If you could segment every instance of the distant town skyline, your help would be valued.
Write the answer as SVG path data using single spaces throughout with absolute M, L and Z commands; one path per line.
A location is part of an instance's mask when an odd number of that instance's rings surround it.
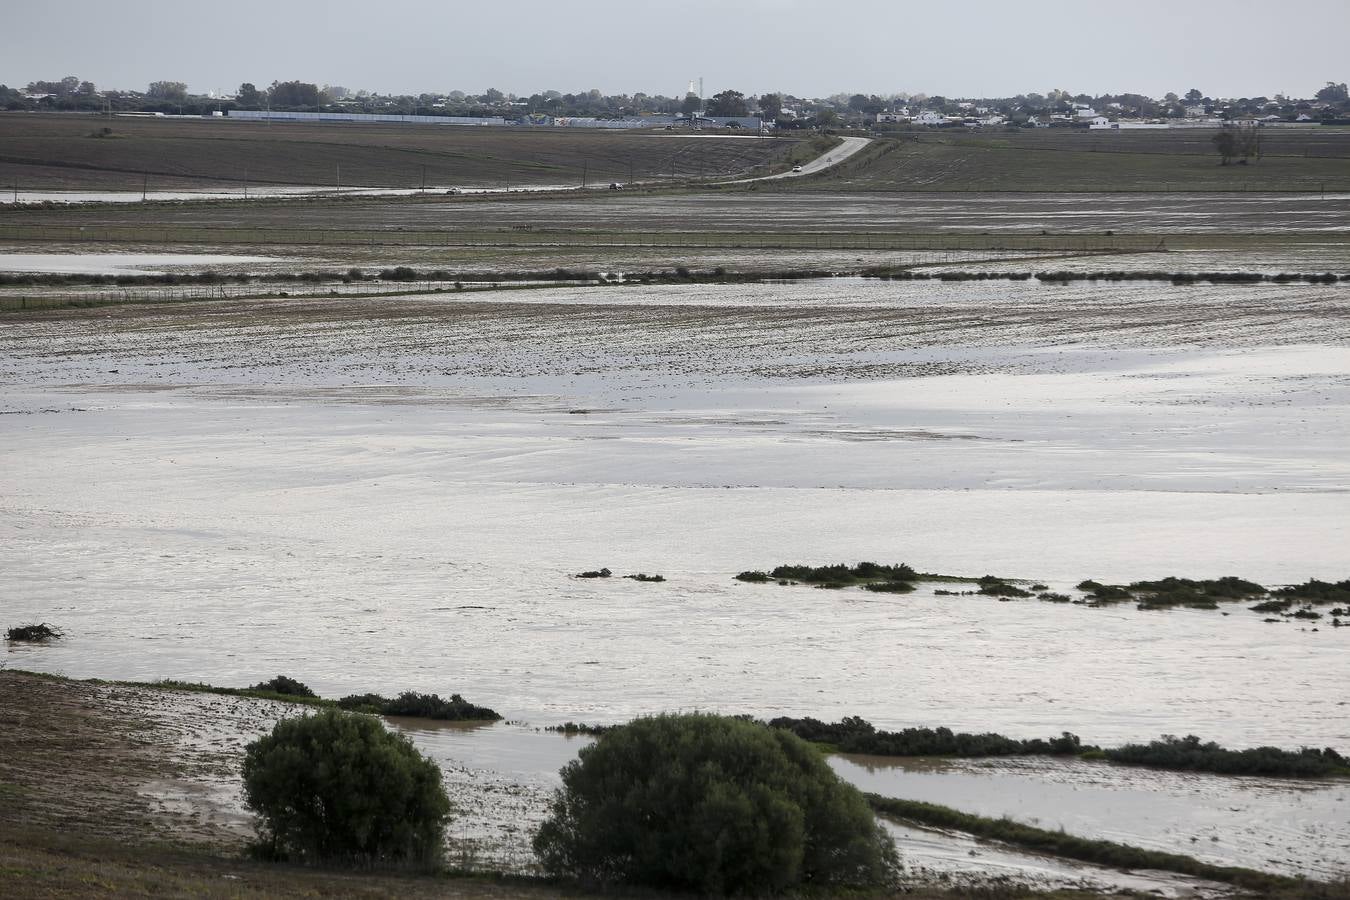
M 1350 5 L 1338 0 L 1290 0 L 1277 8 L 1244 0 L 1143 1 L 1107 8 L 1056 0 L 938 5 L 861 0 L 694 0 L 658 10 L 610 0 L 576 0 L 564 3 L 520 0 L 468 8 L 420 0 L 390 0 L 375 7 L 346 0 L 278 4 L 239 0 L 225 8 L 200 6 L 195 15 L 166 0 L 69 0 L 59 6 L 26 4 L 8 12 L 0 44 L 0 82 L 12 87 L 73 74 L 105 88 L 143 91 L 152 80 L 183 80 L 193 93 L 232 93 L 241 84 L 295 79 L 391 94 L 502 91 L 523 96 L 545 90 L 682 95 L 689 82 L 703 77 L 707 96 L 730 87 L 751 96 L 774 91 L 815 98 L 841 93 L 920 93 L 967 97 L 1002 97 L 1061 88 L 1075 94 L 1137 93 L 1155 97 L 1196 88 L 1209 97 L 1311 96 L 1328 81 L 1346 81 L 1342 57 L 1306 35 L 1338 34 L 1350 29 Z

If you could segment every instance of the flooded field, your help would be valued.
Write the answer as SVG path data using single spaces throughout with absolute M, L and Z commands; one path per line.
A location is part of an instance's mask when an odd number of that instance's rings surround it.
M 1350 193 L 1264 194 L 1250 191 L 1220 194 L 1182 192 L 1095 194 L 778 193 L 762 189 L 757 192 L 693 193 L 656 196 L 607 191 L 587 196 L 498 196 L 441 202 L 350 201 L 342 204 L 341 228 L 509 228 L 649 231 L 955 233 L 1129 234 L 1214 233 L 1218 234 L 1343 233 L 1350 230 Z M 333 208 L 322 204 L 270 205 L 228 204 L 210 206 L 189 204 L 176 208 L 126 206 L 15 214 L 12 222 L 76 222 L 90 226 L 150 221 L 158 225 L 312 228 L 335 228 Z
M 922 724 L 1113 742 L 1192 732 L 1232 745 L 1350 743 L 1350 712 L 1342 693 L 1345 630 L 1265 621 L 1244 609 L 1156 613 L 920 593 L 904 598 L 736 584 L 733 573 L 789 561 L 903 560 L 927 571 L 1040 579 L 1060 590 L 1090 576 L 1105 580 L 1236 574 L 1271 584 L 1346 577 L 1350 372 L 1344 287 L 941 285 L 832 281 L 792 285 L 550 289 L 448 298 L 289 301 L 92 310 L 10 318 L 0 340 L 4 592 L 10 617 L 59 622 L 72 637 L 48 648 L 5 648 L 15 665 L 81 675 L 190 678 L 237 685 L 284 669 L 328 694 L 407 688 L 462 692 L 517 719 L 616 721 L 651 709 L 706 708 L 766 715 L 862 715 L 883 726 Z M 597 567 L 666 575 L 665 585 L 575 580 L 570 574 Z
M 159 274 L 168 271 L 188 271 L 262 264 L 276 264 L 286 260 L 268 256 L 190 253 L 162 253 L 110 252 L 106 253 L 10 252 L 0 249 L 0 273 L 34 273 L 132 275 Z
M 452 860 L 530 871 L 529 841 L 565 763 L 587 742 L 538 730 L 561 721 L 616 722 L 659 709 L 867 719 L 884 728 L 923 725 L 1042 738 L 1068 731 L 1105 745 L 1189 732 L 1233 746 L 1350 747 L 1344 627 L 1264 617 L 1245 606 L 1161 612 L 939 594 L 934 582 L 907 596 L 736 582 L 734 573 L 784 562 L 906 561 L 922 571 L 1035 579 L 1068 594 L 1079 581 L 1238 574 L 1269 585 L 1350 577 L 1350 286 L 958 283 L 829 279 L 788 284 L 553 287 L 456 295 L 276 299 L 9 314 L 0 329 L 0 590 L 6 623 L 50 621 L 68 636 L 48 645 L 0 644 L 0 664 L 84 677 L 197 680 L 240 687 L 285 672 L 330 697 L 359 692 L 452 691 L 502 712 L 508 722 L 467 728 L 393 721 L 440 763 L 460 814 L 451 829 Z M 1331 876 L 1349 865 L 1345 784 L 1205 776 L 1042 760 L 927 763 L 835 757 L 835 770 L 867 790 L 1268 871 Z M 135 689 L 103 688 L 102 705 L 154 718 L 179 753 L 209 760 L 191 779 L 144 784 L 143 796 L 204 835 L 248 832 L 230 756 L 287 711 L 277 704 L 195 695 L 163 702 Z M 1177 877 L 1066 863 L 951 833 L 890 825 L 912 877 L 956 885 L 1000 876 L 1035 885 L 1129 888 L 1179 897 L 1222 897 L 1222 888 Z M 662 573 L 665 583 L 573 577 L 604 565 L 620 574 Z

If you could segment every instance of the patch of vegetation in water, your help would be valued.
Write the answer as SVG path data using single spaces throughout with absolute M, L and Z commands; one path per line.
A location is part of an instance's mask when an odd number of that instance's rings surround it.
M 1139 609 L 1161 609 L 1178 606 L 1203 609 L 1217 609 L 1219 601 L 1241 601 L 1265 595 L 1268 590 L 1261 585 L 1233 576 L 1226 576 L 1218 579 L 1196 580 L 1170 576 L 1159 580 L 1133 582 L 1129 587 L 1130 591 L 1140 598 Z
M 248 691 L 259 693 L 267 693 L 292 697 L 317 698 L 317 694 L 306 685 L 295 679 L 283 675 L 279 675 L 268 681 L 251 686 Z
M 54 626 L 44 623 L 38 623 L 18 626 L 7 629 L 6 640 L 14 642 L 43 643 L 53 640 L 58 640 L 64 637 L 64 632 Z
M 885 593 L 908 593 L 912 592 L 916 589 L 914 585 L 908 582 L 902 581 L 887 581 L 883 582 L 874 582 L 865 584 L 864 589 L 874 592 Z
M 606 567 L 598 570 L 589 570 L 578 573 L 573 577 L 584 579 L 608 578 L 612 576 L 612 571 Z
M 806 740 L 827 745 L 841 752 L 889 756 L 941 756 L 974 757 L 1029 755 L 1077 756 L 1085 749 L 1077 736 L 1065 732 L 1059 738 L 1020 740 L 993 733 L 977 734 L 957 733 L 947 728 L 910 728 L 897 731 L 880 731 L 861 717 L 847 717 L 837 723 L 829 723 L 809 717 L 800 719 L 780 717 L 767 722 L 769 726 L 789 731 Z
M 1029 598 L 1033 596 L 1032 592 L 1015 586 L 1003 579 L 992 575 L 985 575 L 980 578 L 978 582 L 980 586 L 978 593 L 980 594 L 998 597 L 1002 599 L 1014 599 Z
M 1233 751 L 1192 736 L 1180 739 L 1169 735 L 1148 744 L 1130 744 L 1114 749 L 1083 743 L 1078 736 L 1067 732 L 1050 739 L 1017 739 L 994 733 L 959 733 L 947 728 L 909 728 L 896 731 L 879 730 L 862 717 L 848 717 L 833 723 L 811 718 L 778 717 L 768 722 L 768 726 L 790 731 L 797 736 L 837 752 L 900 757 L 948 757 L 969 758 L 1015 756 L 1068 756 L 1179 771 L 1201 771 L 1227 775 L 1256 775 L 1290 777 L 1330 777 L 1350 775 L 1350 762 L 1333 748 L 1288 750 L 1269 747 Z
M 1191 770 L 1233 775 L 1320 777 L 1350 775 L 1350 761 L 1332 748 L 1303 748 L 1294 752 L 1270 746 L 1231 751 L 1213 742 L 1205 742 L 1193 735 L 1182 738 L 1166 735 L 1158 740 L 1145 744 L 1128 744 L 1118 748 L 1103 750 L 1105 757 L 1114 762 L 1175 770 Z
M 889 818 L 926 826 L 959 831 L 982 838 L 1000 841 L 1038 852 L 1127 870 L 1138 869 L 1167 871 L 1229 884 L 1266 895 L 1268 891 L 1301 885 L 1300 880 L 1245 868 L 1210 864 L 1184 855 L 1145 849 L 1105 840 L 1088 839 L 1024 824 L 1007 818 L 995 819 L 974 815 L 936 804 L 884 797 L 871 793 L 864 795 L 875 813 Z
M 569 721 L 559 725 L 546 726 L 543 731 L 568 735 L 601 735 L 621 726 L 611 725 L 596 725 L 584 723 L 576 723 Z
M 800 564 L 786 564 L 775 567 L 769 574 L 774 580 L 815 584 L 852 584 L 871 581 L 911 581 L 917 578 L 917 571 L 905 564 L 884 565 L 865 561 L 852 566 L 843 563 L 823 566 L 815 566 Z
M 622 576 L 626 579 L 647 583 L 656 583 L 665 582 L 666 580 L 661 574 L 648 575 L 644 573 L 638 573 Z
M 1330 604 L 1350 604 L 1350 579 L 1332 583 L 1311 579 L 1304 583 L 1275 589 L 1270 592 L 1273 597 L 1315 605 Z
M 373 713 L 386 716 L 399 716 L 444 721 L 496 721 L 502 718 L 497 712 L 489 708 L 470 703 L 458 694 L 452 694 L 448 701 L 435 694 L 424 694 L 412 691 L 406 691 L 393 698 L 386 698 L 376 694 L 350 695 L 337 701 L 337 706 L 350 711 Z
M 735 580 L 750 583 L 776 582 L 780 585 L 807 584 L 818 588 L 835 589 L 857 586 L 879 593 L 908 593 L 915 590 L 913 582 L 924 577 L 905 563 L 886 564 L 864 561 L 853 565 L 841 563 L 821 566 L 802 564 L 782 564 L 767 572 L 762 570 L 746 570 L 734 576 Z

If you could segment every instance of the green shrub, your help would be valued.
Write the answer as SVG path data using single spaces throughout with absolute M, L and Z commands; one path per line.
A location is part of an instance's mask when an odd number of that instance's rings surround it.
M 437 765 L 420 754 L 406 737 L 387 731 L 377 719 L 329 709 L 314 715 L 280 721 L 270 733 L 247 746 L 243 770 L 246 803 L 262 818 L 263 848 L 273 856 L 308 862 L 331 861 L 357 865 L 400 864 L 430 865 L 438 861 L 450 808 Z
M 437 695 L 406 691 L 392 699 L 371 693 L 345 696 L 337 701 L 337 705 L 345 710 L 390 716 L 399 716 L 454 721 L 495 721 L 503 718 L 494 710 L 471 703 L 458 694 L 452 694 L 448 701 Z
M 45 623 L 18 626 L 8 629 L 6 633 L 6 640 L 17 642 L 34 642 L 39 643 L 62 638 L 64 633 L 56 628 Z
M 551 819 L 539 830 L 533 845 L 548 872 L 574 876 L 590 883 L 626 883 L 709 894 L 776 893 L 797 885 L 876 885 L 892 881 L 896 865 L 895 847 L 877 825 L 862 796 L 834 774 L 817 751 L 793 735 L 741 719 L 702 714 L 644 717 L 604 734 L 562 770 L 563 786 L 553 801 Z
M 294 696 L 314 698 L 318 696 L 308 686 L 296 680 L 283 675 L 279 675 L 269 681 L 259 683 L 248 688 L 249 691 L 272 693 L 287 696 Z

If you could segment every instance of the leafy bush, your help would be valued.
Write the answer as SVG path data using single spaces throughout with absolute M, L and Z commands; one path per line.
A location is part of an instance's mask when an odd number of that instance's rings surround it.
M 246 690 L 290 696 L 308 697 L 312 698 L 318 696 L 309 687 L 299 681 L 280 674 L 269 681 L 263 682 L 252 686 Z
M 1308 748 L 1292 751 L 1271 747 L 1261 747 L 1238 750 L 1226 749 L 1213 742 L 1204 743 L 1194 735 L 1179 738 L 1165 734 L 1161 739 L 1145 744 L 1131 744 L 1104 751 L 1107 758 L 1115 762 L 1179 770 L 1193 770 L 1232 774 L 1310 777 L 1344 774 L 1350 769 L 1350 761 L 1331 748 L 1320 749 Z
M 735 580 L 752 583 L 765 583 L 771 581 L 772 577 L 766 572 L 755 570 L 744 571 L 734 576 Z
M 350 695 L 337 700 L 338 707 L 346 710 L 392 716 L 399 716 L 452 721 L 493 721 L 501 719 L 500 715 L 492 709 L 470 703 L 458 694 L 453 694 L 448 701 L 437 695 L 406 691 L 391 699 L 375 694 Z
M 637 884 L 709 894 L 780 892 L 794 886 L 873 885 L 891 881 L 897 865 L 894 848 L 855 789 L 839 780 L 814 748 L 790 734 L 741 719 L 702 714 L 644 717 L 604 734 L 562 770 L 563 786 L 553 800 L 552 815 L 536 835 L 534 847 L 548 872 L 575 876 L 587 882 Z
M 1031 592 L 1017 587 L 996 576 L 986 575 L 977 580 L 980 585 L 978 593 L 1003 598 L 1028 598 L 1034 595 Z
M 885 565 L 865 561 L 853 566 L 842 564 L 815 566 L 799 564 L 778 565 L 769 573 L 769 577 L 782 581 L 797 581 L 811 584 L 844 585 L 870 581 L 888 581 L 903 582 L 917 579 L 918 573 L 906 564 Z M 741 573 L 740 580 L 756 580 L 741 576 L 760 573 Z
M 430 866 L 438 860 L 450 807 L 437 765 L 420 754 L 406 737 L 387 731 L 377 719 L 327 710 L 316 715 L 282 720 L 271 733 L 249 744 L 243 766 L 246 804 L 261 816 L 264 847 L 273 856 L 307 862 L 332 861 L 361 865 L 398 863 Z
M 1217 608 L 1217 601 L 1236 601 L 1266 595 L 1266 589 L 1261 585 L 1232 576 L 1226 576 L 1218 579 L 1196 580 L 1170 576 L 1159 580 L 1134 582 L 1129 587 L 1130 592 L 1141 596 L 1140 609 L 1156 609 L 1178 606 L 1207 609 Z
M 1302 600 L 1311 604 L 1350 603 L 1350 579 L 1332 583 L 1311 579 L 1305 583 L 1277 589 L 1270 593 L 1275 596 L 1292 600 Z
M 8 629 L 6 633 L 6 640 L 20 642 L 45 642 L 49 640 L 59 639 L 64 636 L 63 632 L 53 626 L 43 623 L 18 626 Z

